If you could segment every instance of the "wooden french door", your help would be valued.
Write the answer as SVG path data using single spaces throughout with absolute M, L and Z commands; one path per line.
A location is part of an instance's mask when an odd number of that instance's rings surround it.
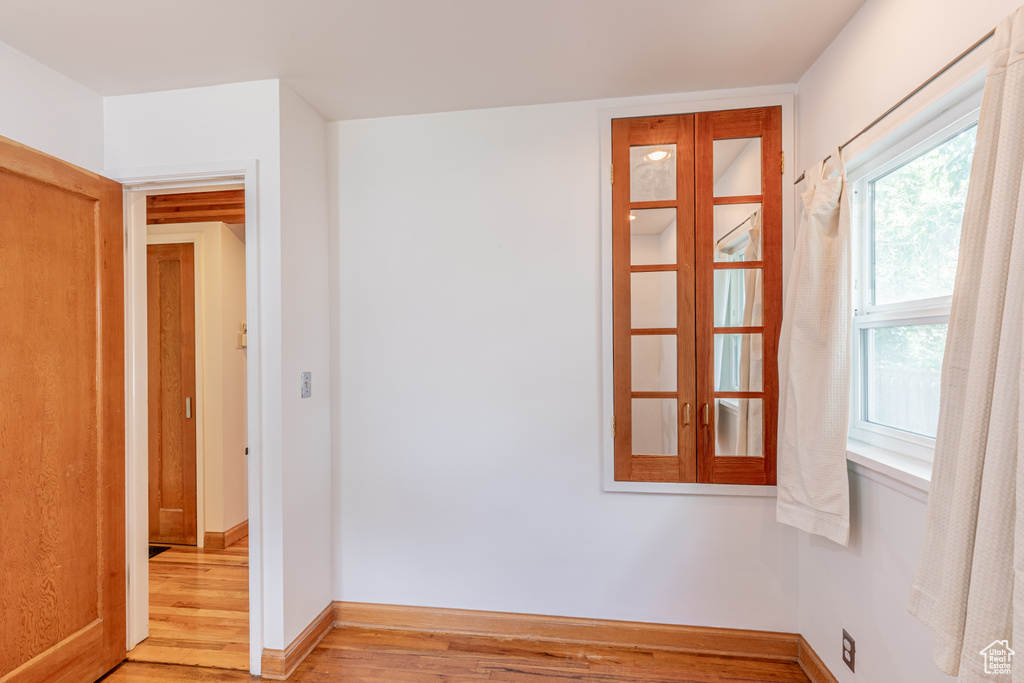
M 782 181 L 781 108 L 767 107 L 612 120 L 612 292 L 615 480 L 630 481 L 773 485 L 776 477 L 775 459 L 778 382 L 776 359 L 782 312 Z
M 126 646 L 124 344 L 122 189 L 119 184 L 0 137 L 0 585 L 0 679 L 3 683 L 92 682 L 123 660 Z
M 148 245 L 147 254 L 149 428 L 149 525 L 151 542 L 193 545 L 197 543 L 197 506 L 195 391 L 195 318 L 194 249 L 191 243 Z
M 613 158 L 613 353 L 615 393 L 615 479 L 626 481 L 697 482 L 696 364 L 694 174 L 694 115 L 670 116 L 612 120 Z

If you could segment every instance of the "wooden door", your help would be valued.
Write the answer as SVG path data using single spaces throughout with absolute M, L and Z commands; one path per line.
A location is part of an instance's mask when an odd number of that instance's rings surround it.
M 702 422 L 698 467 L 699 481 L 728 484 L 775 485 L 778 384 L 777 354 L 782 315 L 782 173 L 781 106 L 700 113 L 696 115 L 695 192 L 696 235 L 698 392 L 701 397 Z M 715 181 L 715 146 L 722 141 L 743 141 L 756 142 L 755 166 L 759 167 L 754 186 L 723 193 L 723 183 Z M 734 255 L 736 260 L 714 256 L 720 243 L 716 210 L 729 207 L 756 209 L 759 239 L 756 247 Z M 747 285 L 761 290 L 759 305 L 748 299 L 744 319 L 715 321 L 716 273 L 738 273 Z M 752 382 L 748 376 L 745 387 L 718 387 L 715 380 L 717 339 L 729 338 L 742 340 L 740 350 L 748 365 L 759 362 L 762 368 Z M 746 417 L 747 425 L 736 430 L 746 435 L 746 449 L 721 437 L 727 431 L 724 404 L 738 412 L 740 425 Z
M 196 501 L 197 497 L 196 472 L 194 252 L 192 243 L 148 245 L 147 253 L 149 420 L 149 525 L 151 542 L 196 545 L 197 539 Z
M 0 585 L 0 679 L 3 683 L 92 682 L 123 660 L 126 646 L 124 347 L 122 192 L 119 184 L 0 137 Z
M 782 180 L 781 110 L 780 106 L 612 120 L 612 302 L 615 480 L 774 485 L 778 381 L 776 359 L 782 312 Z
M 624 481 L 697 482 L 695 408 L 697 399 L 695 374 L 694 187 L 693 114 L 612 120 L 613 168 L 613 244 L 612 248 L 614 392 L 615 408 L 615 479 Z M 638 240 L 656 240 L 656 253 L 641 253 Z

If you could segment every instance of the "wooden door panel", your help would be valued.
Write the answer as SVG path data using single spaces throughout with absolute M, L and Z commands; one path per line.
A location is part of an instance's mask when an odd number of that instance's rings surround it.
M 151 542 L 196 545 L 197 539 L 196 498 L 196 432 L 195 419 L 186 415 L 186 401 L 190 400 L 195 411 L 195 352 L 194 251 L 192 244 L 166 244 L 147 246 L 148 352 L 149 380 L 149 512 L 150 538 Z
M 0 577 L 0 682 L 93 681 L 122 660 L 125 652 L 124 421 L 123 254 L 121 192 L 120 185 L 0 137 L 0 345 Z

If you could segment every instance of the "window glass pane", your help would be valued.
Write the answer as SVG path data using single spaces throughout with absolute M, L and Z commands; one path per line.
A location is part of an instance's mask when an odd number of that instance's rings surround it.
M 630 202 L 646 201 L 676 200 L 676 144 L 630 147 Z
M 727 399 L 721 398 L 715 400 L 715 413 L 714 420 L 716 435 L 715 456 L 734 456 L 763 457 L 763 428 L 764 416 L 762 399 Z
M 749 327 L 762 325 L 763 275 L 761 269 L 720 269 L 714 271 L 714 327 Z
M 647 272 L 631 273 L 631 328 L 676 328 L 676 274 L 673 270 L 661 272 Z
M 738 139 L 719 139 L 713 141 L 713 166 L 714 188 L 713 196 L 717 197 L 755 195 L 761 195 L 761 138 L 740 138 Z
M 677 399 L 634 399 L 632 401 L 632 454 L 637 455 L 678 455 Z
M 726 204 L 714 206 L 714 234 L 715 238 L 714 259 L 717 262 L 757 261 L 762 259 L 761 246 L 761 235 L 760 204 Z
M 960 235 L 977 128 L 975 125 L 909 162 L 872 182 L 873 234 L 873 303 L 877 305 L 926 298 L 951 295 L 956 272 Z
M 644 265 L 675 264 L 677 251 L 676 238 L 676 208 L 662 208 L 660 209 L 635 209 L 630 212 L 630 265 Z
M 884 327 L 864 329 L 862 338 L 866 419 L 870 422 L 930 437 L 936 436 L 939 406 L 940 379 L 946 336 L 947 324 L 936 324 Z
M 675 335 L 632 335 L 631 340 L 631 370 L 633 391 L 675 391 L 677 382 L 677 344 Z
M 725 392 L 740 391 L 763 391 L 763 340 L 761 334 L 715 334 L 714 345 L 715 366 L 714 385 L 715 391 Z

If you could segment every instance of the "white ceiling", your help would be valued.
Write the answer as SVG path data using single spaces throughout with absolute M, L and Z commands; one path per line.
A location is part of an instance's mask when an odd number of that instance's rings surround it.
M 0 0 L 0 40 L 103 95 L 117 95 L 272 78 L 284 79 L 328 120 L 332 120 L 728 88 L 796 82 L 865 0 L 99 0 Z

